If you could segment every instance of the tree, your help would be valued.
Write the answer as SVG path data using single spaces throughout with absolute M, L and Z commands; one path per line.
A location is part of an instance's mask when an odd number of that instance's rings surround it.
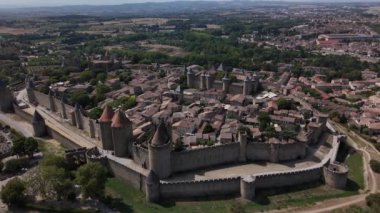
M 203 134 L 205 134 L 210 133 L 214 131 L 213 127 L 208 123 L 207 123 L 204 128 L 203 130 Z
M 25 154 L 29 156 L 29 157 L 33 157 L 33 154 L 38 151 L 38 142 L 35 138 L 31 137 L 27 138 L 24 142 Z
M 9 206 L 20 206 L 24 205 L 26 200 L 26 196 L 25 194 L 26 188 L 24 182 L 20 180 L 20 179 L 16 177 L 9 181 L 6 185 L 2 187 L 1 194 L 1 200 L 6 204 Z
M 285 98 L 280 98 L 277 102 L 278 108 L 279 110 L 284 109 L 284 110 L 288 110 L 292 109 L 294 105 L 292 101 L 291 100 L 283 99 Z
M 28 190 L 33 194 L 38 195 L 44 198 L 54 200 L 60 200 L 64 199 L 67 200 L 71 198 L 73 193 L 75 194 L 74 185 L 70 178 L 70 174 L 67 168 L 68 168 L 64 158 L 57 156 L 50 155 L 52 156 L 46 156 L 39 164 L 36 168 L 29 172 L 27 178 L 27 182 Z
M 87 93 L 88 92 L 82 91 L 76 91 L 71 94 L 69 99 L 72 104 L 76 104 L 77 103 L 82 106 L 85 107 L 91 104 L 91 100 Z
M 64 168 L 60 168 L 56 166 L 39 166 L 29 173 L 28 179 L 28 183 L 29 189 L 33 194 L 37 194 L 46 199 L 56 200 L 60 200 L 64 199 L 67 200 L 74 191 L 74 187 L 73 183 L 70 179 L 69 174 Z
M 261 132 L 262 131 L 266 129 L 270 125 L 271 119 L 268 113 L 264 112 L 261 112 L 258 117 L 259 124 L 259 128 Z
M 75 174 L 75 182 L 81 186 L 81 191 L 84 198 L 89 198 L 87 197 L 96 198 L 100 198 L 104 196 L 105 185 L 107 178 L 107 171 L 105 167 L 99 163 L 88 163 L 83 165 L 79 168 Z
M 370 162 L 370 166 L 373 171 L 377 173 L 380 173 L 380 162 L 375 160 L 371 160 Z
M 102 113 L 102 109 L 99 107 L 94 107 L 96 108 L 91 109 L 88 114 L 88 116 L 92 119 L 99 119 Z
M 18 137 L 17 139 L 13 141 L 13 146 L 12 148 L 13 154 L 20 156 L 29 155 L 27 156 L 32 157 L 34 153 L 38 151 L 38 144 L 37 140 L 31 137 L 27 138 L 23 137 Z
M 5 162 L 5 167 L 4 172 L 9 173 L 16 173 L 29 166 L 28 162 L 26 158 L 22 158 L 18 159 L 12 159 Z
M 379 212 L 380 210 L 380 193 L 375 193 L 377 194 L 371 194 L 366 197 L 366 202 L 369 207 L 374 211 L 372 212 Z
M 15 155 L 21 156 L 25 154 L 25 150 L 24 143 L 26 139 L 24 138 L 26 137 L 17 137 L 14 141 L 13 139 L 12 153 Z

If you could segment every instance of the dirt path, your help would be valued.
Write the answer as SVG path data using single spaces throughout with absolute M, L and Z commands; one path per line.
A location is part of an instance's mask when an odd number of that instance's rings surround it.
M 378 181 L 375 174 L 372 170 L 369 165 L 369 161 L 371 160 L 371 156 L 368 151 L 370 149 L 372 152 L 374 148 L 371 143 L 365 140 L 355 133 L 354 135 L 367 145 L 364 147 L 359 147 L 351 137 L 346 129 L 339 125 L 335 124 L 334 126 L 342 133 L 348 136 L 347 137 L 348 141 L 355 149 L 360 150 L 363 154 L 364 173 L 366 184 L 366 193 L 346 198 L 333 199 L 318 203 L 312 207 L 307 209 L 299 210 L 295 210 L 298 212 L 317 213 L 328 212 L 333 210 L 347 207 L 352 205 L 359 204 L 364 202 L 367 195 L 371 193 L 378 193 Z M 376 150 L 375 150 L 378 154 L 380 153 Z

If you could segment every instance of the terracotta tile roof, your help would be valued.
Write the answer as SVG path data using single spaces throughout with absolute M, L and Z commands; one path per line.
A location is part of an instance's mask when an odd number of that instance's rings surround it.
M 106 105 L 103 110 L 103 112 L 100 118 L 99 117 L 99 122 L 111 122 L 114 115 L 114 111 L 107 105 Z
M 111 127 L 115 128 L 119 128 L 127 126 L 127 125 L 132 123 L 131 122 L 126 116 L 125 113 L 119 110 L 117 111 L 116 111 L 112 119 L 112 122 Z

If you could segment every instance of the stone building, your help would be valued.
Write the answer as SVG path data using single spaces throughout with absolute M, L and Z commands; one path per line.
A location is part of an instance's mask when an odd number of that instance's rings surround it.
M 251 76 L 247 74 L 243 81 L 233 82 L 231 80 L 226 73 L 224 77 L 223 77 L 221 81 L 215 79 L 214 75 L 212 75 L 208 72 L 201 72 L 196 74 L 193 70 L 189 69 L 187 72 L 187 87 L 194 89 L 198 89 L 201 91 L 205 91 L 210 90 L 213 88 L 217 89 L 221 89 L 225 94 L 238 94 L 249 95 L 256 94 L 258 91 L 260 82 L 256 74 Z

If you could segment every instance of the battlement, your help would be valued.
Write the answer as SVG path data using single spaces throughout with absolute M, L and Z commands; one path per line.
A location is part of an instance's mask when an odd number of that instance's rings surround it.
M 163 181 L 161 179 L 160 184 L 165 185 L 172 185 L 185 184 L 189 184 L 206 183 L 219 182 L 224 181 L 222 182 L 230 181 L 239 180 L 242 178 L 239 176 L 234 177 L 223 178 L 207 179 L 198 180 L 186 181 L 169 181 L 171 182 Z

